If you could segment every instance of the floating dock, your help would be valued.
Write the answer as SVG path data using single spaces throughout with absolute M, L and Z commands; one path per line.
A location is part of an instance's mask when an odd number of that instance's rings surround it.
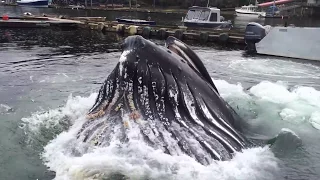
M 95 30 L 100 31 L 104 33 L 108 32 L 112 32 L 120 34 L 125 36 L 128 35 L 140 35 L 146 38 L 166 39 L 169 36 L 174 36 L 181 40 L 189 40 L 196 41 L 202 43 L 212 42 L 225 44 L 228 43 L 243 45 L 245 45 L 244 38 L 244 31 L 236 30 L 232 30 L 201 28 L 188 28 L 184 26 L 175 26 L 153 25 L 146 25 L 124 24 L 119 23 L 116 21 L 105 21 L 105 18 L 99 17 L 77 17 L 71 19 L 78 20 L 84 23 L 80 25 L 81 28 Z
M 8 18 L 4 18 L 0 19 L 0 28 L 43 28 L 54 27 L 77 28 L 84 22 L 78 21 L 65 19 L 49 17 L 6 17 Z
M 244 32 L 237 30 L 233 30 L 198 28 L 188 28 L 184 26 L 171 26 L 149 25 L 122 24 L 115 21 L 106 21 L 106 18 L 102 17 L 76 17 L 65 19 L 67 18 L 45 17 L 36 17 L 27 17 L 19 18 L 11 17 L 7 20 L 0 20 L 0 28 L 48 28 L 53 27 L 76 28 L 80 28 L 94 30 L 104 32 L 102 33 L 112 32 L 120 34 L 124 36 L 131 35 L 140 35 L 146 38 L 150 38 L 165 39 L 169 36 L 174 36 L 181 40 L 189 40 L 196 41 L 202 43 L 212 42 L 216 43 L 225 44 L 237 44 L 244 45 Z

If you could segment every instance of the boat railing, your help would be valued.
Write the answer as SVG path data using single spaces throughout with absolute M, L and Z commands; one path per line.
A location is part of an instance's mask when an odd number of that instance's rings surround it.
M 258 6 L 243 6 L 235 9 L 237 10 L 241 10 L 253 12 L 257 12 L 259 8 Z
M 279 11 L 284 11 L 293 9 L 301 7 L 301 5 L 292 5 L 290 6 L 278 7 Z

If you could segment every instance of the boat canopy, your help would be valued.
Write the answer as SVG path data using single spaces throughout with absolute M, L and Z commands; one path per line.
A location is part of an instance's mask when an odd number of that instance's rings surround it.
M 243 6 L 239 9 L 243 10 L 250 11 L 254 12 L 259 10 L 257 9 L 260 7 L 253 5 L 249 4 L 251 5 L 245 6 Z
M 208 7 L 204 7 L 192 6 L 194 7 L 190 7 L 188 12 L 185 18 L 185 20 L 191 20 L 208 21 L 215 22 L 220 21 L 220 9 L 216 8 Z
M 279 1 L 274 1 L 263 3 L 257 5 L 260 7 L 266 7 L 276 4 L 274 5 L 278 5 L 288 3 L 294 1 L 292 0 L 277 0 Z

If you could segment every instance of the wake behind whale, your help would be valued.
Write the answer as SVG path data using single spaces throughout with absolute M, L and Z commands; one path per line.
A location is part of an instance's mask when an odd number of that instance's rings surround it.
M 100 90 L 95 103 L 88 113 L 88 119 L 77 134 L 77 138 L 85 142 L 91 143 L 96 146 L 107 147 L 116 139 L 123 143 L 129 143 L 132 138 L 141 139 L 151 147 L 172 155 L 178 155 L 185 154 L 193 158 L 203 165 L 208 165 L 214 160 L 228 160 L 232 158 L 234 153 L 252 145 L 240 132 L 238 126 L 240 119 L 232 109 L 221 97 L 199 57 L 186 45 L 173 37 L 169 37 L 166 42 L 166 47 L 161 47 L 139 36 L 131 36 L 125 39 L 121 56 L 119 61 L 115 68 L 105 81 Z M 131 133 L 137 128 L 139 132 Z

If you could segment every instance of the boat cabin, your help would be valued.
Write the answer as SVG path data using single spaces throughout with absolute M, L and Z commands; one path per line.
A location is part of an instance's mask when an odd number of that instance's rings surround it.
M 220 16 L 220 9 L 212 7 L 202 7 L 194 6 L 190 8 L 189 8 L 188 12 L 184 20 L 185 21 L 196 21 L 213 22 L 219 22 L 223 21 L 223 17 Z
M 271 17 L 280 13 L 278 7 L 276 6 L 271 6 L 267 8 L 266 11 L 266 15 L 270 17 Z
M 242 6 L 240 9 L 240 10 L 248 12 L 258 12 L 259 11 L 259 7 L 254 5 L 251 5 L 251 4 L 247 6 Z

